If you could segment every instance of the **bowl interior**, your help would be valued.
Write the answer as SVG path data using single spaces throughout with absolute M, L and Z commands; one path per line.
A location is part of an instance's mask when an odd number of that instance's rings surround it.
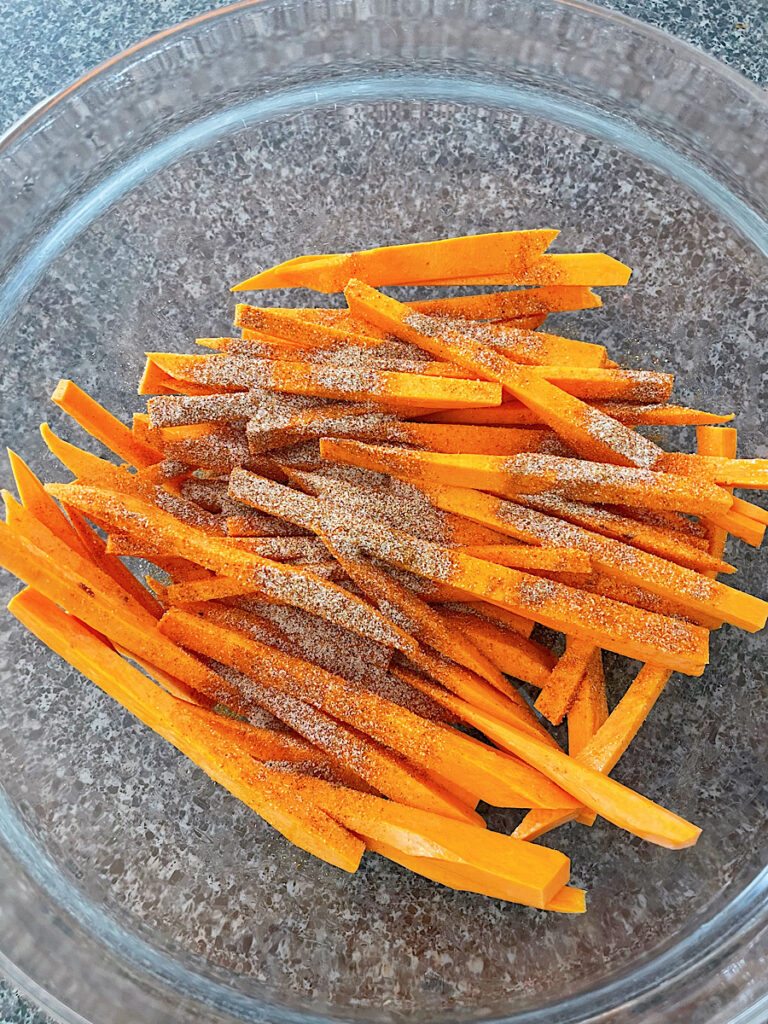
M 603 985 L 677 943 L 737 895 L 759 870 L 768 827 L 758 752 L 765 749 L 768 665 L 764 640 L 725 628 L 712 636 L 711 666 L 700 680 L 676 675 L 614 776 L 704 826 L 697 847 L 675 855 L 598 823 L 590 830 L 571 825 L 545 838 L 573 857 L 573 881 L 589 889 L 589 913 L 577 918 L 554 916 L 440 888 L 370 854 L 352 878 L 295 849 L 6 618 L 2 618 L 0 772 L 7 807 L 82 899 L 134 938 L 196 975 L 222 984 L 249 1002 L 357 1020 L 479 1018 L 521 1013 Z M 554 331 L 605 344 L 621 364 L 676 371 L 679 402 L 738 413 L 741 453 L 765 457 L 765 339 L 768 335 L 768 263 L 755 245 L 681 176 L 658 168 L 620 142 L 560 118 L 557 106 L 532 108 L 479 84 L 472 94 L 424 80 L 407 84 L 370 81 L 365 92 L 334 85 L 272 105 L 252 105 L 236 123 L 211 128 L 160 155 L 153 149 L 126 171 L 120 188 L 99 184 L 93 210 L 40 271 L 32 290 L 12 307 L 3 331 L 4 384 L 0 436 L 44 477 L 63 479 L 36 433 L 42 419 L 78 443 L 84 435 L 46 400 L 59 377 L 73 378 L 124 418 L 142 407 L 134 391 L 146 350 L 190 351 L 196 337 L 229 334 L 235 298 L 226 289 L 258 268 L 292 255 L 500 229 L 553 226 L 563 229 L 555 250 L 606 250 L 635 268 L 626 290 L 603 289 L 603 309 L 557 316 Z M 759 557 L 741 544 L 727 552 L 740 568 L 738 586 L 760 593 Z M 607 656 L 611 703 L 621 696 L 637 665 Z M 490 811 L 489 823 L 511 829 L 521 813 Z M 692 431 L 680 430 L 663 438 L 671 446 L 693 444 Z M 265 296 L 269 303 L 318 301 L 295 293 Z M 16 589 L 5 574 L 0 579 L 3 599 Z

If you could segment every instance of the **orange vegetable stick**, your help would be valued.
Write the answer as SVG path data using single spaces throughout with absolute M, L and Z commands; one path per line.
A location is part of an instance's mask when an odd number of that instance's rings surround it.
M 347 308 L 307 307 L 299 307 L 285 310 L 308 322 L 326 325 L 348 330 L 355 333 L 365 334 L 383 341 L 392 341 L 386 332 L 381 331 L 364 321 L 354 317 Z M 274 310 L 275 306 L 268 309 Z M 242 331 L 244 337 L 246 332 Z
M 214 394 L 214 390 L 203 385 L 180 381 L 164 371 L 147 357 L 137 393 L 141 396 L 146 395 L 173 395 L 204 396 Z
M 548 381 L 570 395 L 591 401 L 602 399 L 659 403 L 666 401 L 671 392 L 674 380 L 673 375 L 650 371 L 628 370 L 592 366 L 546 365 L 535 365 L 526 368 L 530 376 Z
M 249 698 L 265 708 L 307 740 L 340 762 L 353 768 L 358 775 L 382 794 L 407 805 L 437 812 L 446 816 L 484 826 L 482 818 L 420 770 L 409 765 L 406 760 L 291 693 L 278 692 L 247 677 L 244 688 Z M 222 612 L 221 622 L 225 622 L 233 610 Z M 265 651 L 273 650 L 266 645 Z
M 526 615 L 552 628 L 570 631 L 620 653 L 633 652 L 645 660 L 643 652 L 663 664 L 687 665 L 693 674 L 700 674 L 706 661 L 706 635 L 703 630 L 584 593 L 580 591 L 465 555 L 460 551 L 423 541 L 393 528 L 383 531 L 379 525 L 363 519 L 346 522 L 343 514 L 335 510 L 329 523 L 323 524 L 323 507 L 304 495 L 301 500 L 270 482 L 239 469 L 230 477 L 230 494 L 237 499 L 311 529 L 347 529 L 356 542 L 368 553 L 398 568 L 457 587 L 473 596 Z
M 245 357 L 215 356 L 183 356 L 153 353 L 150 358 L 177 377 L 199 383 L 247 388 L 254 386 L 296 394 L 360 402 L 374 402 L 392 406 L 417 406 L 427 408 L 498 405 L 501 400 L 501 388 L 496 384 L 488 381 L 433 377 L 371 369 L 355 370 L 351 368 L 299 362 L 249 359 Z
M 545 254 L 537 261 L 518 272 L 495 274 L 473 274 L 436 280 L 412 282 L 418 284 L 465 286 L 469 285 L 545 285 L 552 284 L 587 287 L 625 285 L 631 274 L 631 269 L 608 255 L 601 253 L 576 253 L 572 254 Z
M 75 619 L 32 590 L 26 590 L 10 602 L 9 609 L 20 622 L 64 659 L 192 760 L 211 777 L 303 849 L 348 871 L 356 871 L 364 848 L 363 843 L 351 832 L 308 804 L 293 797 L 291 785 L 271 786 L 259 778 L 251 757 L 233 744 L 231 736 L 218 735 L 216 716 L 177 699 L 153 684 Z
M 107 551 L 107 544 L 89 525 L 76 509 L 65 505 L 65 509 L 89 559 L 108 575 L 154 617 L 159 619 L 163 610 L 160 604 L 156 599 L 129 570 L 120 559 Z
M 555 284 L 573 286 L 625 285 L 632 271 L 613 258 L 601 253 L 547 255 L 534 262 L 527 261 L 497 274 L 455 274 L 446 278 L 421 278 L 417 280 L 401 281 L 403 274 L 398 266 L 381 275 L 388 280 L 378 280 L 379 285 L 404 283 L 433 286 L 484 285 L 534 285 Z M 361 274 L 359 265 L 347 262 L 348 257 L 333 256 L 302 265 L 297 264 L 284 270 L 280 267 L 265 273 L 272 275 L 268 280 L 262 275 L 245 282 L 234 290 L 246 287 L 274 287 L 303 286 L 326 292 L 335 292 L 343 290 L 345 280 Z M 373 274 L 367 271 L 361 276 L 370 283 L 378 283 Z
M 317 346 L 322 348 L 351 345 L 364 346 L 376 346 L 381 343 L 381 338 L 364 323 L 359 325 L 363 330 L 351 330 L 348 325 L 338 326 L 315 320 L 305 319 L 298 310 L 287 310 L 271 308 L 261 308 L 243 304 L 237 304 L 235 312 L 234 326 L 263 332 L 296 346 Z
M 594 387 L 594 382 L 601 382 L 604 389 L 606 380 L 613 380 L 613 374 L 605 375 L 578 372 L 580 368 L 605 368 L 607 358 L 605 347 L 539 331 L 529 331 L 509 323 L 481 323 L 441 316 L 436 318 L 446 330 L 458 331 L 499 352 L 514 362 L 537 367 L 547 379 L 560 377 L 569 382 L 574 382 L 583 388 L 586 382 Z M 654 376 L 646 379 L 658 386 L 659 380 Z M 623 384 L 628 387 L 631 380 L 627 379 Z M 636 378 L 635 385 L 641 378 Z
M 366 848 L 381 855 L 422 876 L 456 890 L 471 892 L 513 902 L 521 902 L 513 898 L 519 893 L 505 880 L 474 867 L 450 861 L 411 855 L 385 843 L 366 838 Z M 542 909 L 564 912 L 580 913 L 586 910 L 584 890 L 565 885 Z
M 719 428 L 704 426 L 699 426 L 696 431 L 698 451 L 700 455 L 735 459 L 737 443 L 737 431 L 732 428 Z M 727 531 L 710 522 L 708 530 L 710 552 L 716 557 L 722 558 L 727 538 Z M 713 569 L 709 575 L 713 577 L 718 574 Z
M 72 417 L 90 434 L 95 437 L 122 459 L 138 468 L 147 467 L 162 460 L 161 454 L 135 439 L 131 430 L 119 421 L 98 403 L 70 380 L 61 380 L 52 394 L 52 401 Z
M 579 762 L 598 771 L 608 774 L 618 761 L 636 735 L 665 686 L 671 674 L 670 670 L 645 664 L 617 706 L 594 736 L 575 757 Z M 579 812 L 541 811 L 530 811 L 513 833 L 518 839 L 533 840 L 554 828 L 579 816 Z
M 641 670 L 617 706 L 590 739 L 577 723 L 576 744 L 583 744 L 576 758 L 599 771 L 609 773 L 628 747 L 664 689 L 671 674 L 668 670 L 646 664 Z M 571 813 L 531 811 L 513 833 L 519 838 L 532 840 L 577 816 Z M 711 453 L 734 457 L 736 437 L 729 431 L 718 431 L 706 440 L 718 450 Z M 605 711 L 598 680 L 596 701 L 597 714 L 593 721 L 599 722 Z M 715 533 L 711 538 L 711 552 L 717 556 L 721 538 Z M 590 816 L 578 815 L 580 821 L 590 825 Z M 573 735 L 569 724 L 569 741 L 573 752 Z
M 321 538 L 327 549 L 350 577 L 372 601 L 403 629 L 422 643 L 428 644 L 440 653 L 481 676 L 498 690 L 507 693 L 509 688 L 502 676 L 474 644 L 461 635 L 452 633 L 441 614 L 386 573 L 358 555 L 354 548 L 328 534 L 322 534 Z
M 427 487 L 420 485 L 433 502 L 445 510 L 461 515 L 527 543 L 555 546 L 577 547 L 589 554 L 595 566 L 605 573 L 674 601 L 694 612 L 727 621 L 750 631 L 757 631 L 763 627 L 768 616 L 768 603 L 715 581 L 709 581 L 688 569 L 617 541 L 568 524 L 519 505 L 475 490 L 439 485 Z M 347 442 L 328 442 L 323 449 L 328 454 Z M 607 649 L 612 649 L 593 634 L 592 639 Z M 656 655 L 646 658 L 641 656 L 641 660 L 660 661 Z M 573 632 L 563 625 L 562 631 Z M 535 614 L 536 621 L 544 621 Z
M 108 535 L 105 550 L 109 555 L 117 557 L 127 557 L 144 558 L 149 560 L 156 555 L 162 556 L 164 550 L 158 545 L 154 545 L 148 540 L 142 540 L 126 534 L 113 533 Z
M 641 425 L 688 425 L 724 423 L 733 419 L 733 414 L 721 415 L 674 405 L 654 403 L 650 404 L 604 400 L 591 402 L 593 406 L 612 418 L 628 426 Z M 424 416 L 425 421 L 437 423 L 455 423 L 494 426 L 520 427 L 541 425 L 542 421 L 536 412 L 526 407 L 523 403 L 514 399 L 505 401 L 499 406 L 487 409 L 446 410 Z
M 302 775 L 293 777 L 300 796 L 308 802 L 324 809 L 329 816 L 361 836 L 372 849 L 395 850 L 397 855 L 440 862 L 446 866 L 446 884 L 451 884 L 450 879 L 470 877 L 492 886 L 489 894 L 540 907 L 546 907 L 551 900 L 558 898 L 569 875 L 569 861 L 562 853 L 543 847 L 521 844 L 505 835 L 382 799 L 333 786 L 321 780 Z M 525 845 L 534 857 L 525 857 Z
M 765 535 L 766 525 L 732 508 L 728 513 L 713 514 L 708 517 L 713 527 L 719 528 L 732 535 L 755 547 L 760 547 Z
M 130 651 L 118 643 L 109 641 L 114 649 L 125 658 L 142 668 L 145 673 L 169 693 L 189 703 L 212 710 L 217 707 L 217 702 L 214 698 L 193 690 L 183 682 L 164 670 L 156 666 L 140 655 Z M 222 720 L 231 721 L 235 724 L 246 724 L 234 719 L 230 719 L 222 715 Z
M 499 532 L 486 529 L 458 516 L 453 516 L 436 508 L 418 488 L 402 484 L 393 487 L 390 479 L 377 474 L 378 484 L 327 477 L 321 472 L 313 473 L 290 470 L 290 479 L 304 491 L 342 506 L 349 512 L 403 529 L 418 536 L 450 545 L 499 544 L 507 539 Z
M 736 459 L 679 453 L 665 454 L 663 468 L 667 471 L 714 482 L 725 487 L 737 487 L 763 489 L 768 488 L 768 459 Z
M 618 826 L 655 844 L 673 849 L 679 849 L 694 845 L 701 833 L 701 829 L 595 770 L 579 760 L 514 727 L 495 720 L 480 710 L 461 706 L 464 702 L 452 695 L 441 695 L 440 699 L 449 705 L 503 749 L 515 754 L 536 767 L 549 778 L 555 779 L 584 805 Z M 426 693 L 435 688 L 427 684 L 421 684 Z
M 222 353 L 268 359 L 288 359 L 336 365 L 371 365 L 380 369 L 414 372 L 414 366 L 424 366 L 431 375 L 440 376 L 473 377 L 471 372 L 446 362 L 424 362 L 421 353 L 363 321 L 351 317 L 347 309 L 347 316 L 362 329 L 372 332 L 368 337 L 368 345 L 356 344 L 353 336 L 349 343 L 325 347 L 293 344 L 260 331 L 244 329 L 241 337 L 197 338 L 196 344 Z M 604 347 L 545 334 L 536 330 L 543 318 L 531 318 L 488 324 L 446 319 L 446 324 L 469 326 L 476 331 L 483 327 L 483 337 L 513 359 L 522 363 L 606 366 Z M 553 355 L 547 355 L 551 344 Z M 308 324 L 313 330 L 319 325 Z M 293 317 L 301 325 L 303 320 Z
M 148 447 L 155 447 L 153 444 L 153 432 L 150 418 L 147 414 L 139 413 L 134 413 L 132 423 L 132 433 L 134 438 L 138 443 L 146 445 Z
M 735 497 L 732 512 L 751 518 L 764 525 L 768 525 L 768 510 L 740 498 Z
M 574 699 L 568 711 L 568 733 L 569 755 L 573 757 L 583 750 L 608 718 L 608 713 L 601 651 L 597 647 L 592 653 Z
M 586 891 L 580 888 L 571 886 L 564 886 L 550 901 L 543 909 L 545 910 L 563 913 L 586 913 Z
M 154 618 L 159 618 L 157 603 L 147 591 L 143 590 L 143 599 L 139 600 L 135 592 L 142 587 L 123 565 L 124 573 L 131 577 L 133 586 L 122 579 L 117 579 L 108 571 L 107 567 L 94 559 L 89 548 L 76 535 L 77 545 L 63 541 L 25 507 L 17 503 L 8 492 L 2 491 L 7 511 L 7 521 L 15 533 L 25 538 L 41 551 L 56 559 L 58 564 L 73 570 L 81 570 L 83 585 L 113 601 L 130 605 L 135 601 Z M 98 546 L 93 548 L 98 552 Z
M 151 663 L 163 665 L 174 677 L 182 680 L 191 690 L 201 690 L 221 701 L 224 693 L 216 676 L 197 659 L 170 643 L 156 631 L 156 619 L 142 607 L 133 601 L 96 567 L 82 559 L 51 535 L 45 536 L 45 528 L 35 523 L 29 530 L 45 547 L 38 547 L 23 534 L 18 526 L 12 529 L 0 522 L 0 565 L 97 631 L 108 636 L 109 640 L 141 656 Z M 191 692 L 190 699 L 197 699 Z
M 200 424 L 208 424 L 246 419 L 254 416 L 263 417 L 267 414 L 278 414 L 296 413 L 304 410 L 335 407 L 326 401 L 306 396 L 284 396 L 262 389 L 254 388 L 246 392 L 219 393 L 206 396 L 173 395 L 151 398 L 147 404 L 152 428 L 185 427 Z M 163 436 L 170 441 L 175 437 L 193 437 L 200 431 L 205 434 L 211 427 L 175 434 L 170 432 Z
M 553 451 L 557 446 L 556 434 L 547 429 L 527 429 L 419 422 L 398 421 L 368 428 L 364 423 L 355 435 L 350 431 L 350 436 L 362 440 L 379 438 L 390 442 L 410 445 L 430 451 L 453 454 L 472 453 L 487 455 L 514 455 L 522 452 Z
M 669 670 L 646 664 L 642 669 L 614 710 L 599 727 L 593 737 L 586 736 L 590 726 L 583 728 L 577 717 L 575 741 L 581 748 L 576 755 L 577 759 L 598 771 L 609 773 L 628 747 L 664 689 L 671 674 Z M 575 817 L 589 825 L 595 816 L 555 811 L 532 811 L 527 814 L 514 833 L 518 838 L 532 840 Z M 604 696 L 604 684 L 597 678 L 597 685 L 591 694 L 594 699 L 581 708 L 583 720 L 598 724 L 605 713 Z M 729 432 L 719 432 L 712 440 L 718 447 L 723 446 L 722 454 L 732 457 L 735 453 L 735 440 Z M 569 721 L 569 743 L 574 754 L 574 734 Z M 716 555 L 719 538 L 715 534 L 711 550 Z
M 568 712 L 568 751 L 570 756 L 575 756 L 584 749 L 608 717 L 608 711 L 601 651 L 596 648 L 587 666 L 587 670 Z M 582 824 L 590 826 L 594 823 L 596 816 L 595 811 L 584 811 L 575 818 Z
M 485 273 L 510 275 L 508 270 L 526 267 L 540 256 L 557 235 L 558 231 L 537 230 L 492 233 L 444 239 L 428 242 L 375 248 L 347 254 L 330 254 L 308 260 L 304 258 L 288 261 L 261 273 L 233 287 L 233 291 L 280 287 L 307 287 L 324 292 L 341 292 L 350 278 L 357 277 L 374 285 L 419 284 L 426 280 L 439 280 L 447 276 Z M 519 281 L 521 284 L 538 282 Z
M 556 577 L 557 581 L 578 587 L 588 592 L 597 594 L 667 616 L 682 618 L 709 629 L 718 628 L 722 625 L 722 619 L 700 613 L 694 613 L 687 607 L 673 600 L 661 597 L 635 585 L 610 577 L 598 570 L 592 576 L 570 578 L 562 574 Z
M 566 644 L 566 649 L 544 684 L 535 703 L 535 708 L 551 722 L 555 725 L 559 724 L 574 702 L 587 672 L 589 663 L 593 660 L 595 652 L 600 650 L 594 644 L 568 636 Z
M 137 393 L 141 396 L 148 395 L 176 395 L 204 397 L 231 390 L 225 387 L 212 388 L 205 385 L 179 380 L 160 368 L 148 355 Z
M 569 394 L 592 402 L 597 399 L 619 399 L 626 403 L 634 400 L 658 403 L 665 401 L 671 391 L 674 377 L 654 371 L 626 370 L 592 364 L 603 357 L 603 348 L 551 335 L 507 329 L 507 336 L 501 336 L 499 326 L 488 336 L 492 326 L 468 324 L 463 321 L 446 321 L 443 330 L 474 339 L 509 359 L 513 364 L 526 367 L 531 376 L 548 381 Z M 219 355 L 176 356 L 153 354 L 168 366 L 176 365 L 179 375 L 188 376 L 188 369 L 175 361 L 181 359 L 247 359 L 261 366 L 261 371 L 267 378 L 270 364 L 281 364 L 272 371 L 282 373 L 282 364 L 286 362 L 312 366 L 314 374 L 320 374 L 320 367 L 380 370 L 423 376 L 476 380 L 479 375 L 477 371 L 448 361 L 424 361 L 397 357 L 362 360 L 356 352 L 335 354 L 332 361 L 317 353 L 286 349 L 282 352 L 260 351 L 253 347 L 248 351 Z M 234 375 L 224 376 L 220 366 L 216 372 L 232 386 L 245 386 L 249 378 L 234 366 Z M 566 345 L 598 349 L 598 356 L 590 351 L 591 364 L 583 365 L 585 358 L 580 352 L 561 351 Z M 413 415 L 430 413 L 426 402 L 424 408 Z M 406 400 L 408 405 L 419 405 L 418 398 Z
M 117 495 L 95 488 L 74 485 L 49 485 L 49 491 L 88 516 L 95 516 L 108 522 L 111 529 L 117 529 L 143 541 L 149 533 L 154 545 L 161 547 L 166 554 L 195 561 L 213 571 L 228 575 L 253 586 L 257 590 L 321 616 L 378 641 L 397 647 L 407 653 L 415 650 L 415 641 L 368 604 L 334 584 L 321 579 L 316 573 L 266 560 L 250 552 L 236 550 L 231 543 L 209 535 L 130 495 Z
M 498 623 L 494 623 L 475 615 L 452 611 L 448 611 L 443 614 L 460 630 L 482 647 L 497 667 L 506 674 L 538 687 L 543 686 L 554 664 L 555 659 L 547 649 L 535 642 Z
M 491 320 L 562 311 L 595 308 L 602 306 L 601 297 L 586 286 L 560 286 L 556 285 L 524 290 L 410 302 L 408 306 L 415 311 L 434 316 L 442 315 L 473 320 Z
M 508 688 L 507 692 L 514 694 L 514 700 L 504 699 L 499 693 L 487 688 L 481 692 L 471 685 L 463 685 L 463 680 L 459 679 L 455 682 L 449 677 L 444 683 L 440 678 L 443 673 L 435 669 L 435 662 L 441 660 L 425 652 L 426 656 L 411 660 L 421 670 L 417 672 L 394 659 L 389 669 L 394 676 L 418 691 L 423 691 L 422 684 L 428 684 L 434 687 L 433 679 L 443 682 L 443 686 L 431 689 L 427 698 L 439 705 L 443 703 L 442 699 L 443 689 L 462 698 L 471 706 L 479 708 L 499 720 L 515 726 L 540 738 L 545 742 L 552 744 L 556 742 L 546 731 L 522 697 L 515 691 Z
M 59 460 L 78 480 L 98 483 L 103 486 L 107 486 L 114 490 L 128 490 L 135 491 L 141 488 L 138 476 L 130 473 L 124 466 L 116 466 L 112 463 L 94 455 L 60 438 L 52 432 L 47 424 L 41 424 L 40 431 L 43 439 L 49 449 Z
M 504 544 L 498 545 L 482 545 L 464 546 L 460 549 L 466 554 L 513 568 L 542 572 L 578 574 L 587 574 L 591 572 L 591 561 L 585 553 L 576 549 L 565 548 L 559 549 L 550 549 Z
M 88 557 L 88 552 L 76 530 L 55 501 L 46 491 L 43 484 L 22 459 L 11 450 L 7 449 L 11 468 L 21 503 L 31 514 L 62 542 L 84 557 Z
M 690 536 L 681 537 L 647 522 L 619 513 L 612 508 L 570 500 L 556 495 L 545 494 L 529 495 L 517 496 L 516 501 L 530 508 L 602 535 L 616 539 L 681 565 L 701 572 L 715 568 L 722 572 L 734 572 L 733 567 L 718 561 L 707 552 L 694 545 L 698 539 Z
M 253 584 L 225 576 L 211 576 L 201 579 L 178 583 L 167 588 L 164 593 L 164 601 L 172 605 L 183 605 L 224 599 L 224 598 L 250 594 L 258 594 Z
M 499 622 L 525 637 L 530 637 L 533 627 L 532 621 L 507 610 L 479 601 L 468 600 L 461 603 L 461 609 L 468 609 L 481 618 L 495 622 Z
M 519 452 L 544 450 L 553 454 L 560 448 L 562 454 L 569 454 L 569 448 L 559 444 L 555 435 L 547 429 L 528 430 L 475 426 L 449 425 L 404 421 L 392 413 L 372 412 L 368 406 L 348 404 L 348 410 L 323 408 L 303 411 L 280 423 L 251 421 L 246 430 L 251 451 L 258 452 L 296 441 L 325 437 L 346 437 L 359 440 L 380 441 L 411 445 L 428 450 L 449 453 L 472 453 L 511 455 Z
M 527 806 L 569 806 L 573 801 L 558 786 L 545 783 L 540 774 L 516 759 L 507 757 L 466 736 L 428 722 L 388 701 L 354 687 L 342 679 L 297 658 L 293 658 L 208 620 L 210 611 L 194 616 L 173 608 L 162 618 L 160 628 L 164 634 L 202 653 L 216 658 L 246 674 L 297 695 L 403 755 L 417 765 L 454 777 L 459 773 L 464 786 L 488 802 L 508 806 L 521 801 Z
M 471 369 L 483 378 L 500 382 L 508 393 L 523 402 L 580 454 L 595 461 L 652 469 L 664 456 L 663 451 L 650 441 L 535 374 L 530 367 L 524 369 L 463 333 L 445 331 L 438 320 L 410 311 L 400 303 L 357 281 L 352 281 L 344 291 L 351 310 L 379 326 L 435 355 Z
M 612 502 L 623 501 L 656 509 L 681 510 L 691 514 L 704 515 L 728 511 L 732 502 L 731 495 L 715 485 L 662 473 L 620 466 L 600 465 L 553 455 L 520 453 L 509 457 L 471 454 L 445 454 L 388 446 L 367 445 L 356 440 L 328 440 L 321 443 L 321 453 L 328 451 L 332 457 L 354 453 L 355 465 L 374 471 L 406 475 L 417 483 L 442 483 L 491 491 L 507 498 L 543 492 L 582 501 Z

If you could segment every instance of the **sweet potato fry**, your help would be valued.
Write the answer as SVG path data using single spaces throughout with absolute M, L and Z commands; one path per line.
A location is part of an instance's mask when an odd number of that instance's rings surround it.
M 589 403 L 597 409 L 626 426 L 647 425 L 689 425 L 725 423 L 733 419 L 733 414 L 720 415 L 699 410 L 663 403 L 648 403 L 613 400 L 600 400 Z M 500 406 L 484 409 L 446 410 L 425 415 L 423 419 L 430 422 L 447 424 L 454 423 L 491 426 L 524 427 L 542 425 L 543 421 L 536 412 L 516 399 L 505 399 Z
M 664 457 L 662 450 L 652 442 L 532 372 L 532 368 L 523 368 L 465 334 L 446 330 L 439 321 L 410 311 L 403 305 L 358 281 L 353 281 L 344 289 L 350 309 L 360 316 L 435 355 L 471 369 L 484 379 L 498 381 L 513 398 L 520 400 L 580 454 L 595 461 L 642 468 L 655 468 Z
M 254 386 L 287 393 L 359 402 L 375 402 L 385 406 L 430 408 L 492 406 L 501 403 L 501 389 L 495 382 L 424 376 L 419 374 L 395 373 L 366 368 L 362 370 L 286 360 L 256 360 L 232 356 L 176 356 L 153 353 L 152 359 L 177 378 L 207 385 L 235 387 L 246 389 Z
M 534 314 L 601 307 L 602 303 L 600 296 L 583 286 L 559 286 L 555 285 L 509 292 L 498 292 L 486 294 L 409 302 L 408 306 L 415 311 L 434 316 L 445 316 L 475 320 L 492 320 L 526 316 Z
M 590 663 L 594 658 L 597 648 L 590 642 L 568 637 L 565 650 L 542 687 L 535 704 L 536 709 L 554 724 L 558 725 L 569 711 L 581 687 Z
M 573 758 L 533 737 L 503 723 L 497 722 L 480 710 L 459 709 L 460 698 L 450 697 L 452 703 L 476 726 L 498 745 L 539 768 L 548 778 L 555 779 L 584 804 L 614 824 L 658 845 L 673 849 L 679 849 L 694 845 L 701 833 L 701 829 L 603 774 L 587 766 L 583 761 Z
M 289 604 L 294 604 L 378 641 L 402 648 L 406 654 L 415 649 L 415 641 L 363 601 L 313 573 L 299 568 L 272 562 L 246 551 L 239 552 L 221 539 L 213 537 L 136 498 L 78 485 L 55 485 L 49 491 L 88 516 L 93 515 L 109 523 L 111 529 L 118 528 L 142 541 L 149 534 L 154 545 L 162 545 L 167 554 L 194 560 L 206 568 L 231 576 Z
M 303 849 L 348 871 L 356 871 L 364 848 L 360 838 L 308 804 L 294 798 L 290 785 L 269 786 L 264 778 L 259 778 L 251 755 L 233 745 L 231 736 L 217 734 L 215 717 L 164 692 L 73 618 L 64 614 L 53 604 L 34 591 L 26 590 L 11 602 L 9 609 L 28 629 L 137 717 L 191 759 L 211 777 Z
M 79 423 L 88 433 L 95 437 L 122 459 L 139 469 L 161 461 L 161 454 L 135 439 L 131 430 L 119 421 L 98 403 L 70 380 L 61 380 L 52 394 L 52 401 Z
M 568 710 L 568 745 L 569 755 L 573 757 L 583 750 L 607 719 L 608 713 L 601 651 L 597 647 L 592 653 L 574 698 Z
M 674 663 L 680 670 L 684 664 L 695 674 L 700 673 L 706 660 L 706 636 L 702 630 L 583 593 L 577 590 L 466 555 L 459 551 L 416 539 L 412 535 L 390 528 L 385 531 L 370 521 L 358 520 L 350 522 L 339 509 L 334 511 L 329 522 L 323 522 L 327 512 L 316 500 L 302 496 L 300 503 L 271 482 L 239 470 L 230 479 L 230 493 L 235 497 L 262 510 L 281 515 L 305 527 L 321 531 L 347 529 L 357 544 L 370 554 L 396 567 L 458 588 L 478 599 L 490 601 L 556 629 L 566 629 L 620 653 L 636 652 L 642 659 L 644 651 L 660 663 Z
M 356 277 L 377 285 L 412 284 L 441 280 L 447 276 L 483 273 L 506 274 L 511 267 L 520 268 L 527 267 L 540 256 L 557 235 L 557 231 L 537 230 L 492 233 L 370 249 L 347 254 L 335 254 L 307 259 L 290 260 L 234 286 L 232 291 L 301 286 L 324 292 L 341 292 L 350 278 Z M 519 281 L 524 284 L 537 282 Z
M 605 573 L 673 600 L 697 613 L 722 619 L 751 631 L 763 628 L 768 614 L 768 603 L 717 582 L 704 580 L 698 573 L 610 538 L 595 534 L 524 507 L 475 490 L 437 485 L 427 487 L 419 484 L 433 502 L 445 510 L 461 515 L 527 543 L 554 546 L 576 547 L 589 553 L 594 565 Z M 323 451 L 336 457 L 341 454 L 338 446 L 346 442 L 327 442 Z M 345 452 L 344 460 L 353 459 L 349 452 Z M 653 656 L 641 660 L 659 661 Z
M 555 785 L 545 783 L 540 774 L 518 760 L 508 758 L 469 738 L 424 721 L 401 708 L 372 694 L 362 692 L 340 678 L 299 659 L 283 655 L 210 620 L 211 611 L 195 616 L 173 609 L 161 621 L 162 633 L 200 652 L 213 656 L 240 671 L 289 692 L 293 692 L 335 717 L 399 752 L 415 764 L 449 775 L 461 774 L 463 784 L 487 802 L 505 801 L 540 806 L 570 805 L 573 801 Z
M 442 483 L 490 491 L 504 497 L 542 493 L 583 501 L 614 503 L 621 500 L 653 509 L 677 510 L 696 515 L 708 515 L 729 511 L 733 499 L 724 489 L 704 481 L 695 481 L 672 474 L 612 465 L 600 465 L 553 455 L 523 453 L 507 456 L 421 452 L 399 447 L 368 445 L 358 441 L 325 439 L 321 445 L 321 453 L 354 453 L 355 465 L 380 472 L 390 472 L 420 482 Z

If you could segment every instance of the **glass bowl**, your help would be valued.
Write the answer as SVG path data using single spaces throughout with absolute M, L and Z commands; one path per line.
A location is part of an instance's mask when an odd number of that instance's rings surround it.
M 692 49 L 624 17 L 562 0 L 276 0 L 241 4 L 182 25 L 112 60 L 27 116 L 0 145 L 0 318 L 3 376 L 1 437 L 50 479 L 57 473 L 36 432 L 42 418 L 78 435 L 46 401 L 58 377 L 74 378 L 125 417 L 139 404 L 131 395 L 146 349 L 188 350 L 195 336 L 228 333 L 234 301 L 226 286 L 294 254 L 540 225 L 564 229 L 555 249 L 604 249 L 636 268 L 629 288 L 604 294 L 604 309 L 558 316 L 560 332 L 608 344 L 615 359 L 677 370 L 679 401 L 737 411 L 743 453 L 766 456 L 766 339 L 768 335 L 768 104 L 759 89 Z M 574 880 L 590 890 L 586 916 L 560 917 L 442 889 L 370 854 L 352 878 L 295 849 L 3 616 L 0 673 L 0 965 L 25 994 L 63 1022 L 356 1021 L 662 1022 L 758 1024 L 766 1019 L 766 876 L 763 867 L 768 821 L 765 787 L 768 660 L 765 639 L 724 628 L 713 636 L 711 666 L 702 679 L 675 677 L 615 775 L 705 828 L 695 849 L 670 854 L 599 823 L 589 832 L 574 825 L 546 838 L 572 855 Z M 764 590 L 758 555 L 733 550 L 744 589 Z M 610 658 L 611 700 L 618 698 L 636 666 Z M 493 812 L 494 826 L 512 828 L 516 816 Z M 16 586 L 2 575 L 2 597 Z M 684 430 L 670 443 L 691 444 Z

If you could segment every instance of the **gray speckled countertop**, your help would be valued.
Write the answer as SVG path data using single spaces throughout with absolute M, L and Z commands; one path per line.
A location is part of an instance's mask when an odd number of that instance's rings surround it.
M 133 0 L 56 0 L 0 0 L 0 65 L 3 69 L 3 87 L 0 91 L 0 130 L 4 130 L 26 111 L 114 53 L 162 29 L 212 7 L 225 6 L 212 0 L 156 0 L 152 3 L 137 3 Z M 760 84 L 768 85 L 768 9 L 764 0 L 612 0 L 609 6 L 668 31 L 704 49 Z M 0 982 L 0 1024 L 41 1024 L 49 1019 L 24 1002 L 11 988 Z

